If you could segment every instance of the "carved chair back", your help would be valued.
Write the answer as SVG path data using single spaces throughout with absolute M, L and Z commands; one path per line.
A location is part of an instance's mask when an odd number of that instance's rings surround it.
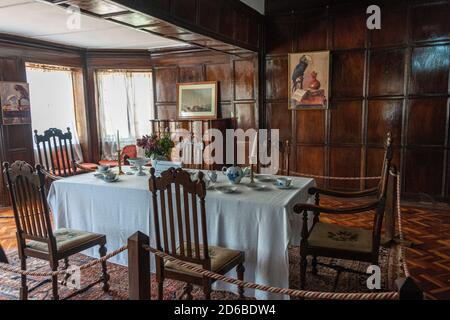
M 21 250 L 26 246 L 26 240 L 32 240 L 48 244 L 50 254 L 56 250 L 56 241 L 53 235 L 48 204 L 46 199 L 46 195 L 45 184 L 46 186 L 45 176 L 41 169 L 40 165 L 37 165 L 35 171 L 31 165 L 23 161 L 17 161 L 12 164 L 5 162 L 3 165 L 5 178 L 9 192 L 10 198 L 12 204 L 17 231 L 18 243 Z
M 44 169 L 56 176 L 71 176 L 76 174 L 77 168 L 72 140 L 72 134 L 69 127 L 66 133 L 63 133 L 61 129 L 51 128 L 46 130 L 43 135 L 39 135 L 37 130 L 34 131 L 35 135 L 35 141 L 37 148 L 39 162 Z
M 160 177 L 155 177 L 155 169 L 151 167 L 151 177 L 149 181 L 149 188 L 152 194 L 153 213 L 155 229 L 156 245 L 159 250 L 185 261 L 200 264 L 205 268 L 211 269 L 211 262 L 208 250 L 207 230 L 205 206 L 206 188 L 204 180 L 204 176 L 202 172 L 198 172 L 198 180 L 192 181 L 189 173 L 180 168 L 176 170 L 172 168 L 163 172 Z

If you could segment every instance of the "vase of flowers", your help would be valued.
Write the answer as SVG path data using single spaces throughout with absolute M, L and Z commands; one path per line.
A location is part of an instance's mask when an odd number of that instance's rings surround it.
M 170 158 L 171 151 L 174 146 L 174 144 L 169 134 L 166 133 L 160 136 L 155 134 L 142 136 L 142 138 L 137 140 L 137 146 L 143 148 L 145 153 L 146 157 L 153 160 L 169 160 Z

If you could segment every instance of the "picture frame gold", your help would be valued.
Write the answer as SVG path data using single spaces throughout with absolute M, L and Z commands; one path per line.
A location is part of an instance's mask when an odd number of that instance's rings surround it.
M 217 119 L 218 109 L 218 81 L 206 81 L 203 82 L 177 83 L 177 115 L 179 119 L 187 119 L 210 120 Z

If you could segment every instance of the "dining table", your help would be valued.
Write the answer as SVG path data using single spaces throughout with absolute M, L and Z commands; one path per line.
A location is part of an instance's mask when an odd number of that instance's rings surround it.
M 215 245 L 245 252 L 245 281 L 277 287 L 289 288 L 289 245 L 300 245 L 303 216 L 293 213 L 293 206 L 298 203 L 310 203 L 314 201 L 308 193 L 309 188 L 315 186 L 315 181 L 309 178 L 293 177 L 291 187 L 282 189 L 275 185 L 277 177 L 257 175 L 259 187 L 249 188 L 250 177 L 246 177 L 237 185 L 234 193 L 223 193 L 222 187 L 230 184 L 225 175 L 218 171 L 217 181 L 208 188 L 205 200 L 207 219 L 207 233 L 209 245 Z M 151 236 L 154 229 L 152 213 L 151 195 L 148 182 L 150 177 L 148 168 L 145 176 L 134 175 L 131 168 L 125 166 L 124 171 L 129 174 L 120 175 L 116 182 L 107 182 L 91 172 L 61 179 L 52 183 L 48 193 L 48 200 L 56 228 L 69 228 L 103 234 L 107 236 L 107 249 L 111 252 L 127 244 L 127 239 L 136 232 L 140 231 L 150 236 L 151 245 L 155 246 L 155 238 Z M 262 299 L 287 299 L 290 297 L 246 288 L 246 296 Z M 236 286 L 218 281 L 214 283 L 213 289 L 237 292 Z M 114 257 L 110 261 L 124 266 L 128 264 L 126 251 Z M 98 259 L 98 251 L 94 248 L 82 253 Z M 236 278 L 236 272 L 231 270 L 228 276 Z M 151 270 L 155 270 L 154 257 L 152 257 Z M 312 224 L 312 216 L 307 220 Z

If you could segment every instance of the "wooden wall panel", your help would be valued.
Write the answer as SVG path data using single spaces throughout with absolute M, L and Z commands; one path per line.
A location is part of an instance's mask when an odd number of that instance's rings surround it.
M 266 123 L 283 127 L 283 135 L 287 135 L 286 128 L 291 128 L 292 151 L 297 157 L 292 166 L 297 173 L 315 169 L 305 159 L 304 152 L 313 152 L 311 148 L 321 148 L 323 152 L 323 171 L 324 175 L 351 176 L 376 176 L 380 174 L 383 145 L 387 131 L 392 132 L 395 148 L 395 162 L 401 172 L 404 195 L 411 199 L 422 198 L 421 194 L 425 193 L 437 200 L 450 201 L 450 126 L 450 90 L 449 86 L 450 64 L 450 5 L 448 1 L 407 0 L 391 1 L 380 0 L 373 3 L 380 5 L 382 12 L 382 30 L 370 30 L 366 28 L 367 6 L 372 3 L 353 0 L 347 1 L 322 0 L 318 1 L 266 0 L 267 18 L 265 92 Z M 288 54 L 293 52 L 318 51 L 329 50 L 331 54 L 331 84 L 330 109 L 321 111 L 315 110 L 293 111 L 290 117 L 272 112 L 288 105 L 287 70 Z M 359 189 L 374 184 L 355 182 L 330 182 L 324 184 L 329 187 Z M 419 175 L 424 178 L 414 178 Z
M 168 67 L 164 68 L 154 68 L 155 78 L 155 86 L 156 90 L 155 95 L 155 101 L 158 103 L 172 103 L 176 102 L 176 84 L 178 81 L 178 75 L 177 77 L 178 69 L 175 67 Z
M 256 72 L 255 68 L 255 64 L 253 60 L 235 60 L 234 63 L 234 68 L 235 90 L 235 100 L 253 100 L 255 97 L 255 76 Z
M 235 124 L 242 129 L 256 128 L 258 119 L 257 106 L 258 79 L 257 61 L 257 56 L 246 59 L 242 59 L 228 55 L 209 51 L 200 50 L 195 52 L 165 53 L 153 54 L 151 61 L 155 74 L 155 102 L 158 119 L 173 119 L 177 118 L 176 99 L 176 82 L 218 81 L 219 101 L 218 116 L 222 118 L 236 118 Z
M 284 103 L 277 103 L 273 102 L 266 105 L 268 118 L 270 122 L 268 124 L 267 129 L 279 129 L 280 137 L 281 141 L 285 141 L 287 139 L 291 139 L 291 127 L 286 126 L 286 122 L 291 122 L 292 112 L 287 110 L 287 104 L 283 102 Z
M 219 64 L 209 64 L 205 65 L 206 81 L 219 81 L 219 97 L 220 101 L 232 101 L 232 70 L 230 67 L 229 63 L 221 63 Z

